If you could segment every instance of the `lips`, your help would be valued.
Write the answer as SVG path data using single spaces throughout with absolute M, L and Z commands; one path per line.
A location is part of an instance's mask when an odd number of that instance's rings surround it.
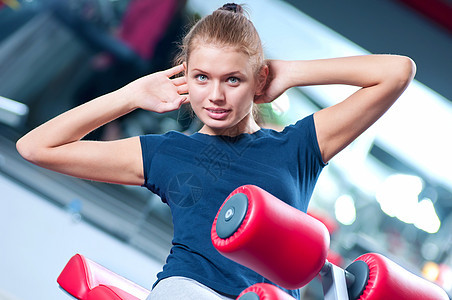
M 231 110 L 220 108 L 213 108 L 209 107 L 205 109 L 209 117 L 216 120 L 220 120 L 224 119 L 228 116 L 231 111 Z
M 217 108 L 206 108 L 206 110 L 212 113 L 224 113 L 230 111 L 230 110 L 223 109 Z

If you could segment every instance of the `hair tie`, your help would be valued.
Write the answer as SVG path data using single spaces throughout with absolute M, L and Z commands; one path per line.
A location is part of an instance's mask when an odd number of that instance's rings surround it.
M 236 13 L 242 13 L 243 11 L 242 7 L 240 5 L 233 3 L 228 3 L 224 5 L 223 6 L 221 9 L 222 10 L 230 11 Z

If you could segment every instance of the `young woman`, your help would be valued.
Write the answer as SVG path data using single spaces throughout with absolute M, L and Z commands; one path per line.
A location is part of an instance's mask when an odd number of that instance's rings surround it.
M 184 39 L 179 66 L 143 77 L 114 92 L 104 95 L 58 116 L 30 132 L 17 142 L 17 149 L 24 158 L 42 167 L 81 178 L 121 184 L 142 185 L 160 196 L 171 208 L 174 226 L 173 248 L 148 299 L 233 299 L 246 287 L 266 280 L 256 273 L 221 256 L 213 247 L 210 240 L 210 228 L 219 207 L 231 191 L 244 184 L 257 185 L 300 210 L 306 211 L 316 180 L 326 163 L 370 126 L 395 102 L 411 81 L 415 73 L 415 64 L 408 57 L 388 55 L 373 55 L 305 61 L 264 60 L 261 42 L 257 32 L 239 5 L 227 4 L 197 23 Z M 304 118 L 280 132 L 259 127 L 253 116 L 253 106 L 257 103 L 271 102 L 290 87 L 325 84 L 346 84 L 361 87 L 358 91 L 339 103 Z M 183 103 L 189 103 L 204 126 L 198 132 L 189 136 L 176 132 L 171 132 L 161 135 L 149 135 L 105 142 L 81 140 L 88 132 L 138 108 L 161 113 L 179 109 Z M 298 291 L 287 291 L 298 299 Z M 173 77 L 183 71 L 184 77 Z

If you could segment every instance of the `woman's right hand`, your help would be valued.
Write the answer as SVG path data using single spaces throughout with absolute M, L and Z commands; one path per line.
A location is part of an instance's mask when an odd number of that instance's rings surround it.
M 159 113 L 163 113 L 179 109 L 182 104 L 189 102 L 187 85 L 185 76 L 173 78 L 172 77 L 184 71 L 184 67 L 182 64 L 172 68 L 142 77 L 130 83 L 117 91 L 129 98 L 138 108 Z

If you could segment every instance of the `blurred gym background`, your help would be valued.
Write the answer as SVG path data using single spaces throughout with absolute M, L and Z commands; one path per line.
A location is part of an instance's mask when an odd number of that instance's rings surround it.
M 56 278 L 73 253 L 80 253 L 149 289 L 170 250 L 172 231 L 171 217 L 166 206 L 155 196 L 143 188 L 96 183 L 63 176 L 34 166 L 21 159 L 15 149 L 15 141 L 24 133 L 63 111 L 117 88 L 142 75 L 169 67 L 181 37 L 192 22 L 222 5 L 224 1 L 180 0 L 0 0 L 0 299 L 65 299 L 69 297 L 57 288 Z M 267 58 L 311 59 L 372 53 L 390 53 L 407 55 L 414 59 L 418 68 L 415 81 L 390 111 L 367 132 L 329 163 L 321 175 L 309 211 L 328 224 L 332 239 L 332 252 L 340 265 L 345 266 L 362 253 L 375 252 L 384 254 L 411 271 L 440 285 L 450 294 L 452 290 L 452 140 L 452 0 L 363 0 L 359 1 L 305 0 L 249 0 L 244 2 L 263 40 Z M 354 89 L 339 86 L 294 88 L 261 110 L 263 125 L 278 128 L 346 97 Z M 139 110 L 98 130 L 88 137 L 105 140 L 149 133 L 162 133 L 172 129 L 194 133 L 200 126 L 184 108 L 177 112 L 160 115 Z M 314 282 L 303 289 L 304 299 L 322 299 L 320 285 Z

